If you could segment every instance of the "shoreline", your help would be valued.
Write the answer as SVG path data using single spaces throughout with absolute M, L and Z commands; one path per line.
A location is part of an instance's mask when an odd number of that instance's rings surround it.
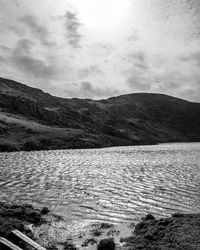
M 8 147 L 9 148 L 5 150 L 3 149 L 2 151 L 1 146 L 2 146 L 2 148 L 6 145 L 0 145 L 0 153 L 4 153 L 21 152 L 32 152 L 45 151 L 62 150 L 79 150 L 100 149 L 117 147 L 140 146 L 149 146 L 158 145 L 162 143 L 144 143 L 142 144 L 136 144 L 118 145 L 113 145 L 105 146 L 107 145 L 97 146 L 99 147 L 95 146 L 91 145 L 91 146 L 75 147 L 55 147 L 46 147 L 40 149 L 36 148 L 26 149 L 19 149 L 19 150 L 10 148 Z M 182 143 L 200 143 L 200 142 L 179 142 Z M 180 143 L 178 142 L 165 142 L 168 143 Z M 164 142 L 163 144 L 165 144 Z
M 169 217 L 157 219 L 151 214 L 146 215 L 146 217 L 141 219 L 139 223 L 135 225 L 130 225 L 130 233 L 127 237 L 119 238 L 119 242 L 113 241 L 117 250 L 127 250 L 129 249 L 140 250 L 200 250 L 200 239 L 199 235 L 200 229 L 200 214 L 184 214 L 176 213 Z M 20 205 L 0 203 L 0 237 L 10 238 L 12 229 L 17 229 L 31 238 L 35 240 L 34 231 L 31 230 L 30 223 L 37 227 L 47 223 L 45 216 L 48 216 L 49 208 L 44 208 L 41 210 L 33 208 L 33 206 L 28 204 Z M 91 234 L 84 237 L 80 236 L 80 241 L 82 242 L 81 246 L 76 246 L 72 239 L 67 238 L 66 241 L 61 243 L 62 249 L 97 249 L 98 245 L 104 238 L 111 240 L 121 233 L 116 229 L 114 225 L 107 223 L 99 223 L 93 224 L 93 225 L 90 229 Z M 47 250 L 55 250 L 60 249 L 55 245 L 47 246 Z
M 153 146 L 167 144 L 181 144 L 200 143 L 200 141 L 183 141 L 177 142 L 171 141 L 173 142 L 166 142 L 150 143 L 136 144 L 118 145 L 113 145 L 107 146 L 103 145 L 98 147 L 94 146 L 88 147 L 75 147 L 61 148 L 57 147 L 53 148 L 44 148 L 46 147 L 39 149 L 22 149 L 16 150 L 18 149 L 10 150 L 2 150 L 1 147 L 3 145 L 0 145 L 0 153 L 4 153 L 29 152 L 33 152 L 48 151 L 61 150 L 59 151 L 68 150 L 84 150 L 95 149 L 93 150 L 102 149 L 112 148 L 125 147 L 136 147 L 149 146 Z

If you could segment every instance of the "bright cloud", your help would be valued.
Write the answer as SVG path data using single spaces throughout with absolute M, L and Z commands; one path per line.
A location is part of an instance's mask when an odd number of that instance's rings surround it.
M 23 82 L 31 86 L 36 86 L 55 95 L 70 97 L 102 98 L 114 95 L 135 92 L 159 92 L 169 94 L 194 101 L 200 101 L 200 75 L 199 71 L 200 61 L 200 37 L 199 33 L 200 25 L 200 5 L 198 0 L 191 1 L 183 0 L 95 0 L 60 0 L 56 2 L 52 0 L 36 0 L 32 1 L 22 0 L 0 0 L 0 29 L 1 33 L 0 42 L 0 75 Z

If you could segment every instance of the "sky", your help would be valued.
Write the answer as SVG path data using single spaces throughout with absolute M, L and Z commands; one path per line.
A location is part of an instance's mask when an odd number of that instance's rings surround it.
M 56 0 L 0 0 L 0 76 L 21 82 L 33 87 L 39 88 L 56 96 L 100 99 L 123 94 L 140 92 L 163 93 L 196 102 L 200 102 L 200 4 L 199 0 Z

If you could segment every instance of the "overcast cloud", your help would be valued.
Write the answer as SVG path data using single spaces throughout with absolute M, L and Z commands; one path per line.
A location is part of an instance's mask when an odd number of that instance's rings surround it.
M 0 76 L 20 81 L 28 85 L 38 87 L 53 94 L 66 97 L 101 98 L 122 94 L 137 92 L 155 92 L 168 94 L 189 100 L 200 102 L 200 19 L 200 4 L 198 0 L 191 1 L 185 0 L 83 0 L 61 0 L 57 1 L 51 0 L 29 0 L 0 0 L 0 30 L 1 34 L 0 41 Z

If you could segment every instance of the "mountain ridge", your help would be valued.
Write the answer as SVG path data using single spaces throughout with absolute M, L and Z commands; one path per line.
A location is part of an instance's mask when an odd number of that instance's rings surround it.
M 40 92 L 46 95 L 50 96 L 54 98 L 71 100 L 74 99 L 82 100 L 95 101 L 101 101 L 118 98 L 129 96 L 138 95 L 156 95 L 168 97 L 180 100 L 184 100 L 182 101 L 193 103 L 200 104 L 200 103 L 187 100 L 183 99 L 184 98 L 177 97 L 162 93 L 151 92 L 151 93 L 144 92 L 140 92 L 123 94 L 117 96 L 113 96 L 106 98 L 98 99 L 86 98 L 70 97 L 72 98 L 64 97 L 60 97 L 55 95 L 49 94 L 49 93 L 42 90 L 38 88 L 29 86 L 23 83 L 13 80 L 2 77 L 0 77 L 0 83 L 3 83 L 1 82 L 6 81 L 6 85 L 10 85 L 10 86 L 15 84 L 15 86 L 23 86 L 23 88 L 25 88 Z
M 53 96 L 38 89 L 4 78 L 0 78 L 0 151 L 32 150 L 53 149 L 84 148 L 94 148 L 114 146 L 139 145 L 160 143 L 167 142 L 179 142 L 200 141 L 200 104 L 163 94 L 149 93 L 136 93 L 118 96 L 99 100 L 72 98 L 64 98 Z

